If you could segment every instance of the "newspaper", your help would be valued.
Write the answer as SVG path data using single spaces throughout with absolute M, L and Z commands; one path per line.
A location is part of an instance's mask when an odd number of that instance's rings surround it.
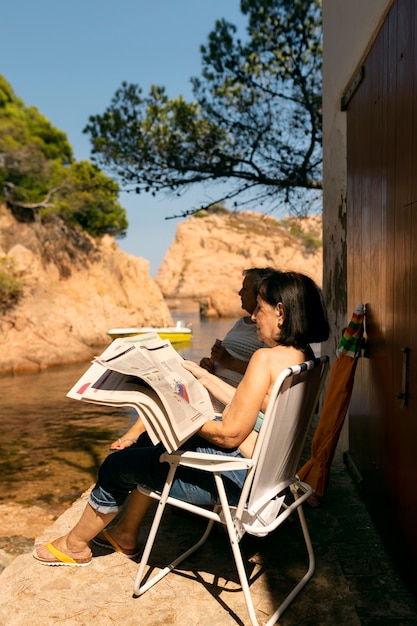
M 208 420 L 215 417 L 213 407 L 207 390 L 181 364 L 183 359 L 175 350 L 169 340 L 162 340 L 156 332 L 140 335 L 115 339 L 100 356 L 94 358 L 92 364 L 67 394 L 69 398 L 111 406 L 128 406 L 136 410 L 142 419 L 152 442 L 156 444 L 161 441 L 168 452 L 175 451 Z

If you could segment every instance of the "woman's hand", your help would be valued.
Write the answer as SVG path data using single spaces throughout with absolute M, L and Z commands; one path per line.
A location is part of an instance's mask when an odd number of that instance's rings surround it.
M 195 376 L 195 378 L 199 380 L 205 376 L 207 376 L 207 370 L 194 362 L 194 361 L 189 360 L 185 360 L 183 361 L 182 362 L 182 366 L 191 373 Z
M 225 405 L 231 402 L 236 390 L 233 386 L 222 380 L 191 360 L 182 360 L 182 366 L 192 374 L 212 395 Z

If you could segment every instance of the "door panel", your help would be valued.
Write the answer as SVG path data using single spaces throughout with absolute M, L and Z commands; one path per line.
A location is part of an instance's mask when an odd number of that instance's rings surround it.
M 349 312 L 360 302 L 367 303 L 367 328 L 369 339 L 369 350 L 358 366 L 349 414 L 351 455 L 364 480 L 364 493 L 375 520 L 387 540 L 392 543 L 394 555 L 399 555 L 405 572 L 410 555 L 417 559 L 417 409 L 416 396 L 417 374 L 417 63 L 417 14 L 414 0 L 396 0 L 364 63 L 364 79 L 348 105 L 347 116 L 348 160 L 347 207 L 348 293 Z M 403 391 L 406 356 L 408 373 L 408 398 L 405 406 L 397 394 Z

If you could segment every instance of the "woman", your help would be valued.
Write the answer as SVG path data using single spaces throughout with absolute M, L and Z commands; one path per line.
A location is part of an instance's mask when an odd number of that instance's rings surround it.
M 309 344 L 324 341 L 328 336 L 329 328 L 321 292 L 312 279 L 300 273 L 275 271 L 261 284 L 257 300 L 257 306 L 252 316 L 257 328 L 258 338 L 271 348 L 257 350 L 251 358 L 244 377 L 236 389 L 193 362 L 185 360 L 184 365 L 218 399 L 227 404 L 220 419 L 207 421 L 196 435 L 187 442 L 186 449 L 251 458 L 260 424 L 276 378 L 286 367 L 303 362 L 312 355 Z M 135 488 L 139 482 L 158 490 L 162 489 L 168 470 L 168 464 L 159 462 L 162 447 L 147 445 L 143 442 L 108 457 L 101 466 L 97 482 L 91 493 L 89 501 L 80 520 L 68 534 L 57 539 L 53 543 L 41 544 L 34 550 L 34 557 L 45 565 L 88 565 L 92 559 L 89 541 L 108 546 L 130 558 L 138 553 L 137 539 L 139 527 L 151 500 Z M 216 503 L 216 490 L 212 477 L 191 469 L 179 468 L 170 493 L 175 497 L 202 505 Z M 226 474 L 225 486 L 231 502 L 237 502 L 246 474 L 244 470 Z M 109 531 L 105 529 L 115 516 L 128 498 L 125 513 Z
M 211 357 L 205 357 L 200 361 L 200 365 L 234 387 L 238 385 L 246 370 L 250 358 L 256 350 L 267 346 L 258 339 L 255 325 L 251 317 L 256 307 L 258 290 L 263 279 L 270 275 L 275 270 L 269 266 L 265 268 L 251 268 L 243 271 L 244 278 L 239 293 L 242 309 L 250 314 L 240 318 L 228 332 L 222 341 L 217 340 L 211 349 Z M 111 444 L 110 449 L 116 451 L 124 449 L 136 443 L 141 434 L 145 432 L 145 427 L 140 417 L 124 435 Z M 212 396 L 213 409 L 217 412 L 221 413 L 225 405 Z

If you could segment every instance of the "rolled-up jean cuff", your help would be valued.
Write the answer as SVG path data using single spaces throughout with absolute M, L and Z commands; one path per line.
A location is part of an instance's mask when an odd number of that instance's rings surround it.
M 88 500 L 88 501 L 91 507 L 96 511 L 103 514 L 116 514 L 120 511 L 120 507 L 116 505 L 105 505 L 98 503 L 93 497 L 91 493 Z

